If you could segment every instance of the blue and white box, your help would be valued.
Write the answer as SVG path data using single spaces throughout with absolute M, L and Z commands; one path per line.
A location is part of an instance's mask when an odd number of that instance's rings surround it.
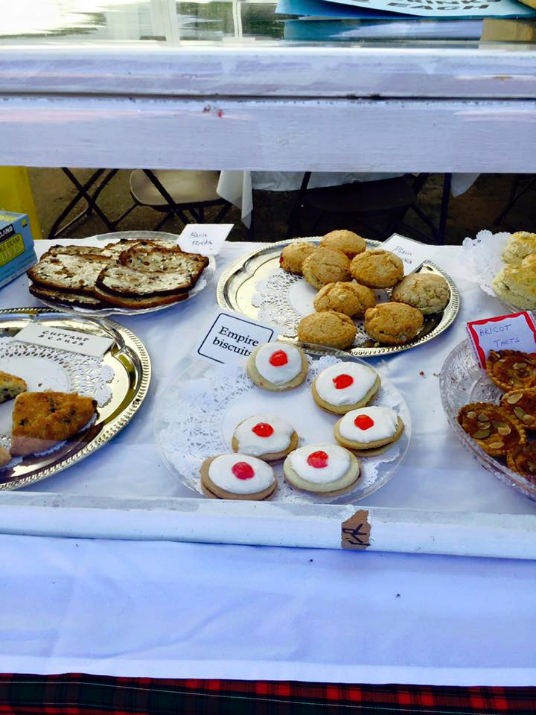
M 30 223 L 27 215 L 0 210 L 0 287 L 10 282 L 27 270 L 38 261 L 35 251 L 34 240 L 31 231 Z

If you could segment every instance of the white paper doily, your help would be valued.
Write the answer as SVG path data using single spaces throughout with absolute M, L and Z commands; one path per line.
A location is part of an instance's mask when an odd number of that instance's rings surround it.
M 311 392 L 311 383 L 321 370 L 339 360 L 335 356 L 325 355 L 318 358 L 308 355 L 309 371 L 305 382 L 298 388 L 284 392 L 273 392 L 257 388 L 247 376 L 244 365 L 218 365 L 190 360 L 181 373 L 180 379 L 175 377 L 162 391 L 165 396 L 157 410 L 155 425 L 156 441 L 163 459 L 185 485 L 201 494 L 199 470 L 204 459 L 217 454 L 231 452 L 231 438 L 236 425 L 245 418 L 254 415 L 280 416 L 290 422 L 300 437 L 300 445 L 327 442 L 335 443 L 333 428 L 339 416 L 325 412 L 314 403 Z M 271 501 L 297 502 L 354 503 L 380 488 L 392 477 L 406 452 L 411 434 L 411 421 L 409 411 L 403 397 L 379 369 L 382 385 L 373 403 L 394 408 L 405 423 L 405 431 L 399 441 L 384 453 L 375 457 L 362 458 L 363 475 L 353 490 L 337 497 L 323 497 L 293 489 L 282 477 L 282 461 L 273 463 L 278 480 L 278 489 Z M 343 359 L 361 362 L 356 358 L 346 357 Z
M 493 233 L 488 230 L 481 230 L 475 238 L 465 237 L 461 247 L 462 254 L 460 265 L 466 280 L 477 283 L 486 294 L 498 298 L 493 289 L 492 282 L 495 276 L 504 265 L 501 255 L 511 234 L 506 232 Z

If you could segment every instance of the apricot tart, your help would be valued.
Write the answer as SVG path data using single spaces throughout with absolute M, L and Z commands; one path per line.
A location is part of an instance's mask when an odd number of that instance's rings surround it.
M 501 401 L 501 406 L 518 418 L 527 430 L 536 430 L 536 387 L 524 389 L 524 388 L 509 391 L 502 396 Z
M 517 418 L 500 406 L 489 403 L 479 402 L 467 404 L 459 410 L 457 418 L 459 424 L 470 437 L 490 456 L 504 456 L 509 450 L 526 443 L 526 435 L 524 427 Z
M 508 391 L 523 387 L 527 388 L 532 387 L 536 387 L 536 357 L 532 354 L 519 351 L 504 350 L 502 351 L 490 351 L 486 363 L 486 370 L 490 378 L 498 387 L 504 391 Z

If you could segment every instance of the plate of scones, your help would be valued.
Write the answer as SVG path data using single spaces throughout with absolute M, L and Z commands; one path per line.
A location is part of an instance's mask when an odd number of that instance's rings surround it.
M 259 345 L 249 356 L 236 363 L 222 365 L 189 359 L 181 365 L 180 379 L 174 377 L 165 387 L 157 412 L 155 424 L 156 441 L 163 460 L 183 484 L 193 491 L 208 498 L 242 500 L 270 500 L 278 502 L 354 503 L 380 488 L 392 478 L 404 457 L 411 437 L 411 419 L 405 399 L 382 372 L 359 359 L 338 350 L 315 350 L 290 341 L 276 341 Z
M 219 304 L 281 328 L 280 337 L 306 344 L 342 350 L 361 358 L 379 356 L 410 349 L 439 335 L 451 325 L 459 311 L 460 297 L 453 280 L 432 262 L 426 261 L 413 273 L 405 274 L 404 263 L 396 254 L 383 248 L 381 243 L 366 239 L 350 230 L 335 230 L 321 237 L 292 239 L 270 244 L 246 256 L 227 269 L 220 279 L 217 291 Z

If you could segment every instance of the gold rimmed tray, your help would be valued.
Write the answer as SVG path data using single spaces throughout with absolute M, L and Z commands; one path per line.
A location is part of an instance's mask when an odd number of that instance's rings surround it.
M 148 391 L 151 375 L 151 363 L 146 348 L 136 335 L 122 326 L 107 319 L 91 318 L 43 308 L 0 309 L 0 370 L 20 375 L 27 381 L 29 390 L 58 389 L 65 392 L 78 392 L 94 397 L 98 403 L 97 419 L 74 438 L 45 453 L 14 459 L 0 470 L 0 490 L 12 490 L 27 486 L 53 475 L 90 455 L 106 443 L 128 424 L 141 405 Z M 26 344 L 16 339 L 17 333 L 32 323 L 112 339 L 112 344 L 101 358 L 92 358 L 65 351 Z M 5 448 L 9 446 L 13 400 L 0 405 L 0 442 Z
M 297 340 L 297 325 L 302 317 L 314 311 L 313 302 L 316 291 L 302 277 L 284 272 L 279 266 L 279 258 L 283 248 L 297 239 L 290 239 L 266 245 L 239 259 L 222 274 L 217 287 L 217 300 L 221 307 L 240 312 L 250 318 L 275 325 L 281 330 L 280 337 L 290 340 Z M 422 272 L 437 273 L 444 277 L 450 287 L 450 299 L 446 308 L 440 313 L 425 316 L 423 327 L 415 339 L 403 345 L 379 345 L 366 335 L 362 321 L 357 320 L 358 335 L 353 347 L 347 351 L 355 356 L 363 358 L 386 355 L 410 349 L 435 338 L 447 329 L 457 316 L 460 306 L 460 295 L 452 279 L 431 261 L 425 261 L 418 270 Z M 379 301 L 388 300 L 390 291 L 377 291 Z M 367 248 L 375 248 L 381 246 L 380 242 L 367 240 Z M 320 237 L 307 237 L 298 239 L 303 241 L 318 242 Z

